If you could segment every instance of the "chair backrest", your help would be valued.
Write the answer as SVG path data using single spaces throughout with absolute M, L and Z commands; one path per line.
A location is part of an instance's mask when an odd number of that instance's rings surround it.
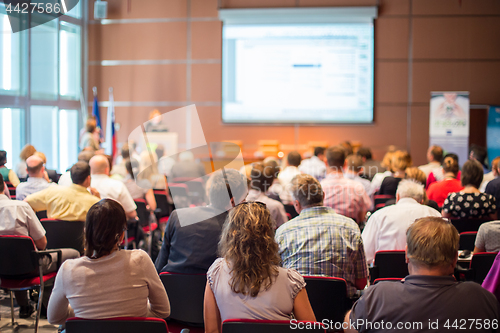
M 5 181 L 5 185 L 6 184 L 9 191 L 9 192 L 11 199 L 16 199 L 16 189 L 11 182 L 7 181 Z
M 345 279 L 333 277 L 304 276 L 306 283 L 306 288 L 310 303 L 315 314 L 316 318 L 320 322 L 325 319 L 335 322 L 343 322 L 345 313 L 348 309 L 347 290 L 347 285 Z
M 394 250 L 390 251 L 376 251 L 375 256 L 374 264 L 378 270 L 378 274 L 377 278 L 387 278 L 391 277 L 396 278 L 402 278 L 406 277 L 409 273 L 407 264 L 405 258 L 405 251 Z
M 174 183 L 169 183 L 168 186 L 170 192 L 170 196 L 171 196 L 174 202 L 175 208 L 176 209 L 188 207 L 190 206 L 191 202 L 189 195 L 189 191 L 187 186 L 186 184 Z
M 45 210 L 41 211 L 36 212 L 36 215 L 39 220 L 45 219 L 48 218 L 47 213 L 47 211 Z
M 475 246 L 475 240 L 477 235 L 477 231 L 472 231 L 468 232 L 464 232 L 460 233 L 459 250 L 468 250 L 473 251 Z
M 373 284 L 376 284 L 380 282 L 401 282 L 402 280 L 402 278 L 378 278 L 374 280 Z
M 167 292 L 170 301 L 171 311 L 169 318 L 187 323 L 200 325 L 204 323 L 203 312 L 203 308 L 205 288 L 207 279 L 205 274 L 180 274 L 163 272 L 165 273 L 160 273 L 160 278 Z
M 52 219 L 41 219 L 41 223 L 46 231 L 47 243 L 47 249 L 72 248 L 77 250 L 82 254 L 84 250 L 84 235 L 85 221 L 67 221 Z
M 322 323 L 318 322 L 314 322 L 291 320 L 262 320 L 240 319 L 227 319 L 222 324 L 222 333 L 253 333 L 257 332 L 262 333 L 276 333 L 305 332 L 320 332 L 325 333 L 326 331 Z
M 162 319 L 158 318 L 128 317 L 104 319 L 84 319 L 75 317 L 67 319 L 66 324 L 66 333 L 107 333 L 111 332 L 128 333 L 148 332 L 149 333 L 168 333 L 167 323 Z
M 35 255 L 36 247 L 32 239 L 28 236 L 8 235 L 0 235 L 0 277 L 9 278 L 13 278 L 26 275 L 38 275 L 38 263 Z
M 391 195 L 374 194 L 374 210 L 377 210 L 384 207 L 386 204 L 386 202 L 392 199 L 395 199 L 395 197 Z
M 167 192 L 164 190 L 154 190 L 154 194 L 157 205 L 157 206 L 161 211 L 161 212 L 158 217 L 164 217 L 169 216 L 172 210 L 167 198 Z
M 295 209 L 294 205 L 286 204 L 284 206 L 286 214 L 290 214 L 291 218 L 289 219 L 292 219 L 299 215 Z
M 474 281 L 481 285 L 492 266 L 496 256 L 499 253 L 495 252 L 480 252 L 473 255 L 470 263 L 470 267 L 474 273 Z
M 134 199 L 134 201 L 136 205 L 136 212 L 140 222 L 142 226 L 145 226 L 149 224 L 149 216 L 150 214 L 147 208 L 146 200 L 142 199 Z
M 172 182 L 176 184 L 185 184 L 188 188 L 188 194 L 190 197 L 193 204 L 198 204 L 206 201 L 205 198 L 206 197 L 204 184 L 202 180 L 198 178 L 175 177 Z
M 481 224 L 487 222 L 491 221 L 491 219 L 487 219 L 481 218 L 478 219 L 474 218 L 469 218 L 461 219 L 454 218 L 450 219 L 451 223 L 455 226 L 459 233 L 471 231 L 478 231 L 479 228 Z

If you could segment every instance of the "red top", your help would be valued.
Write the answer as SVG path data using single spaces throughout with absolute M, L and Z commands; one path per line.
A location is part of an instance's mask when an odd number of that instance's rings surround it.
M 463 187 L 460 180 L 456 179 L 447 179 L 437 182 L 431 183 L 427 191 L 428 199 L 436 201 L 439 207 L 442 207 L 449 193 L 462 191 Z

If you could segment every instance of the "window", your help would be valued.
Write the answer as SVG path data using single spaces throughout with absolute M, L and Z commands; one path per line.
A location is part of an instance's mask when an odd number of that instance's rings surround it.
M 0 148 L 8 153 L 8 167 L 13 169 L 19 160 L 19 154 L 25 143 L 30 143 L 47 156 L 47 168 L 63 172 L 77 160 L 79 129 L 82 125 L 80 121 L 81 109 L 80 101 L 83 85 L 82 65 L 84 20 L 85 15 L 81 0 L 70 12 L 45 23 L 17 33 L 12 33 L 9 18 L 6 13 L 4 4 L 0 2 L 0 121 L 2 130 L 0 136 Z M 49 14 L 40 14 L 35 12 L 28 17 L 28 25 L 36 22 Z

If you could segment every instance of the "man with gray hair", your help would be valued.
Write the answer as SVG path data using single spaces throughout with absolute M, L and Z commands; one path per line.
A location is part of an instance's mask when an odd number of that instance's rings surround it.
M 475 282 L 457 282 L 453 275 L 458 258 L 459 234 L 452 224 L 440 217 L 423 217 L 414 222 L 406 232 L 406 258 L 409 274 L 403 282 L 381 282 L 367 289 L 363 295 L 345 316 L 344 332 L 429 332 L 496 332 L 499 318 L 499 305 L 495 296 Z
M 440 212 L 428 206 L 423 205 L 424 197 L 424 190 L 423 186 L 411 180 L 401 180 L 398 186 L 396 196 L 396 204 L 388 206 L 378 210 L 370 216 L 363 231 L 362 235 L 366 257 L 368 264 L 372 264 L 376 251 L 387 250 L 404 250 L 406 245 L 406 230 L 416 219 L 427 216 L 441 216 Z
M 356 289 L 361 290 L 366 286 L 368 273 L 361 235 L 357 223 L 352 219 L 336 213 L 332 208 L 323 205 L 324 193 L 320 184 L 314 177 L 304 174 L 299 174 L 292 179 L 291 186 L 294 207 L 299 215 L 278 228 L 275 237 L 278 244 L 283 267 L 296 269 L 301 275 L 311 275 L 337 277 L 346 279 L 348 296 L 351 297 L 355 295 Z

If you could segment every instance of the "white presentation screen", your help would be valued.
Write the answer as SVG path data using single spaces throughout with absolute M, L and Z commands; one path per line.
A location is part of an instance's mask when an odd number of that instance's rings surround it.
M 366 123 L 373 122 L 373 76 L 374 42 L 373 23 L 331 23 L 327 24 L 281 24 L 223 25 L 222 116 L 224 122 L 235 123 Z

